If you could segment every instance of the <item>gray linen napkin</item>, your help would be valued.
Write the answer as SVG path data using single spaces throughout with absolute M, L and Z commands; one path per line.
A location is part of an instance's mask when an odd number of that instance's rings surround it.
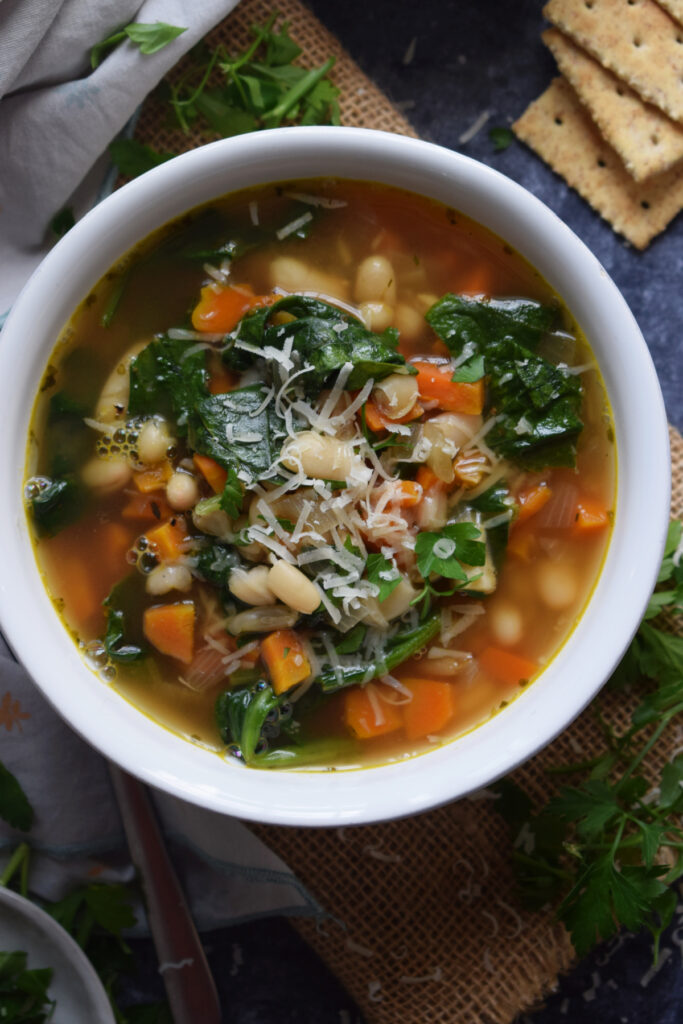
M 50 245 L 47 226 L 53 214 L 70 201 L 80 214 L 96 201 L 108 169 L 105 149 L 167 70 L 236 4 L 234 0 L 30 0 L 0 0 L 0 315 L 6 310 Z M 72 884 L 94 877 L 103 880 L 124 880 L 132 876 L 120 821 L 104 760 L 64 724 L 14 659 L 0 637 L 0 760 L 19 778 L 37 815 L 29 839 L 36 852 L 32 860 L 31 891 L 47 899 L 59 898 Z M 283 863 L 237 821 L 196 808 L 161 793 L 155 793 L 156 806 L 175 853 L 198 926 L 205 929 L 270 913 L 321 913 L 317 905 Z M 119 26 L 133 20 L 143 23 L 162 21 L 188 29 L 158 54 L 144 56 L 128 42 L 111 52 L 94 72 L 89 69 L 89 49 Z M 0 821 L 0 865 L 23 836 Z

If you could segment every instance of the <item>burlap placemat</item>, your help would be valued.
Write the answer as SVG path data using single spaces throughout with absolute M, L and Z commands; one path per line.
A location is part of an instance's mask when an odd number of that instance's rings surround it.
M 464 800 L 414 818 L 372 826 L 327 830 L 288 829 L 260 826 L 254 830 L 289 864 L 332 917 L 323 924 L 297 918 L 295 925 L 324 958 L 361 1007 L 369 1024 L 507 1024 L 520 1012 L 537 1002 L 574 958 L 567 934 L 550 913 L 527 913 L 514 903 L 509 831 L 489 800 Z M 298 0 L 284 0 L 277 5 L 309 63 L 322 63 L 331 53 L 338 58 L 333 77 L 342 90 L 340 101 L 342 122 L 415 136 L 414 130 L 360 70 L 336 40 Z M 589 756 L 602 747 L 602 735 L 589 709 L 557 740 L 514 775 L 532 797 L 544 802 L 553 787 L 544 767 Z M 208 137 L 168 128 L 166 109 L 152 96 L 143 106 L 135 137 L 158 148 L 179 152 L 206 141 Z M 246 0 L 207 38 L 211 45 L 221 41 L 237 52 L 247 44 L 250 24 L 266 20 L 273 8 L 266 0 Z M 674 488 L 672 514 L 683 515 L 683 437 L 671 428 Z M 625 727 L 633 707 L 623 695 L 601 697 L 602 714 L 618 729 Z M 665 759 L 669 751 L 663 748 L 651 754 L 652 769 Z

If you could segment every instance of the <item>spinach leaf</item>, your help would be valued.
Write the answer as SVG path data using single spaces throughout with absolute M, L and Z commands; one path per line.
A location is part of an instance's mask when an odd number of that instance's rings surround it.
M 28 798 L 15 776 L 0 761 L 0 817 L 13 827 L 28 832 L 32 826 L 34 813 Z
M 204 350 L 191 351 L 195 346 L 194 342 L 169 338 L 163 335 L 150 342 L 132 361 L 130 367 L 130 385 L 129 412 L 132 416 L 158 414 L 175 420 L 178 433 L 182 435 L 187 433 L 189 421 L 199 397 L 208 394 L 207 386 L 206 355 Z
M 387 640 L 382 655 L 368 662 L 361 654 L 340 656 L 340 665 L 333 666 L 326 660 L 324 648 L 317 652 L 323 668 L 317 680 L 325 693 L 331 693 L 353 684 L 366 682 L 392 671 L 395 667 L 415 654 L 434 638 L 439 631 L 441 623 L 440 614 L 432 616 L 413 630 L 397 634 Z
M 574 466 L 576 443 L 583 426 L 580 416 L 582 389 L 579 378 L 563 367 L 554 365 L 533 351 L 543 334 L 554 327 L 558 310 L 529 300 L 511 299 L 484 301 L 448 294 L 428 310 L 426 319 L 454 354 L 468 353 L 466 365 L 483 355 L 488 384 L 487 410 L 497 413 L 498 420 L 487 436 L 488 445 L 500 455 L 530 469 L 552 466 Z
M 502 484 L 494 484 L 475 499 L 468 502 L 468 507 L 482 513 L 484 520 L 491 519 L 504 513 L 510 513 L 515 504 L 507 487 Z M 503 561 L 508 540 L 511 515 L 507 521 L 485 531 L 496 570 L 500 569 Z
M 275 711 L 282 702 L 282 698 L 275 696 L 271 686 L 265 680 L 261 680 L 254 685 L 225 691 L 217 698 L 215 706 L 215 720 L 222 738 L 226 744 L 236 744 L 247 765 L 253 761 L 262 735 L 262 730 L 271 712 Z
M 417 373 L 396 350 L 399 333 L 391 327 L 380 334 L 367 330 L 361 322 L 326 302 L 292 294 L 271 305 L 247 314 L 231 337 L 223 356 L 224 361 L 233 369 L 243 369 L 256 361 L 254 355 L 239 349 L 238 342 L 245 341 L 262 349 L 267 345 L 280 350 L 291 340 L 292 350 L 300 356 L 302 364 L 312 368 L 301 378 L 308 396 L 317 396 L 321 389 L 330 383 L 347 362 L 354 366 L 345 386 L 349 390 L 358 390 L 371 378 L 379 380 L 395 372 Z M 279 312 L 285 312 L 296 318 L 285 324 L 270 324 L 271 318 Z
M 205 581 L 219 588 L 227 588 L 230 575 L 233 569 L 242 565 L 239 556 L 232 545 L 226 545 L 216 540 L 203 546 L 197 556 L 196 571 Z
M 142 615 L 145 596 L 144 577 L 137 573 L 133 573 L 114 586 L 104 602 L 104 606 L 107 612 L 107 620 L 104 644 L 107 653 L 113 661 L 127 663 L 140 660 L 147 656 L 148 650 L 142 630 Z
M 432 306 L 426 315 L 427 321 L 454 354 L 459 355 L 466 344 L 472 345 L 472 353 L 486 353 L 487 346 L 492 342 L 510 338 L 531 349 L 537 345 L 542 335 L 553 328 L 558 318 L 558 310 L 527 299 L 498 299 L 482 300 L 449 293 Z
M 349 761 L 353 755 L 359 748 L 358 742 L 352 739 L 337 737 L 330 739 L 308 741 L 296 746 L 275 748 L 256 755 L 253 763 L 259 768 L 271 769 L 303 767 L 309 765 L 323 765 L 328 766 L 336 759 L 343 759 Z
M 264 404 L 268 391 L 267 385 L 258 383 L 223 394 L 207 395 L 198 399 L 190 417 L 190 443 L 195 450 L 212 458 L 229 471 L 236 466 L 236 471 L 227 481 L 233 495 L 223 496 L 229 505 L 235 500 L 234 489 L 237 482 L 237 472 L 247 487 L 264 476 L 279 455 L 287 435 L 284 419 L 277 413 L 274 402 Z
M 35 493 L 31 493 L 29 500 L 34 522 L 40 534 L 51 536 L 57 533 L 76 519 L 82 508 L 82 489 L 73 476 L 55 479 L 42 477 L 36 478 L 29 482 L 30 489 L 35 489 Z

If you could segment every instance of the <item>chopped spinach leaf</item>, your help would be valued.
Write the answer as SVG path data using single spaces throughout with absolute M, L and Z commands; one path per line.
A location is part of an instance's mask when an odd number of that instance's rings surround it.
M 215 719 L 224 743 L 237 745 L 242 756 L 247 764 L 252 762 L 257 752 L 266 720 L 278 707 L 282 702 L 282 698 L 277 697 L 268 683 L 264 680 L 260 680 L 254 685 L 225 691 L 217 698 L 215 706 Z
M 415 654 L 428 644 L 438 634 L 441 624 L 440 614 L 430 617 L 414 629 L 393 636 L 386 640 L 382 655 L 369 662 L 359 654 L 360 644 L 355 652 L 345 656 L 337 649 L 340 660 L 339 665 L 331 665 L 322 648 L 318 653 L 322 666 L 322 670 L 317 680 L 326 694 L 354 684 L 366 682 L 392 671 L 395 667 Z
M 427 321 L 455 355 L 460 355 L 464 346 L 469 343 L 472 347 L 472 354 L 485 353 L 491 343 L 510 338 L 522 345 L 533 350 L 540 340 L 542 335 L 553 328 L 557 320 L 558 310 L 527 299 L 498 299 L 482 300 L 449 293 L 432 306 L 426 314 Z
M 228 545 L 215 540 L 210 541 L 207 537 L 207 543 L 202 547 L 197 556 L 196 571 L 205 581 L 217 587 L 222 589 L 227 587 L 230 575 L 233 569 L 241 565 L 241 559 L 232 545 Z
M 130 367 L 130 385 L 129 412 L 132 416 L 157 414 L 175 420 L 178 434 L 185 435 L 199 397 L 208 394 L 207 386 L 206 355 L 205 350 L 193 351 L 194 343 L 184 340 L 172 339 L 164 335 L 150 342 L 132 361 Z
M 54 535 L 75 520 L 81 512 L 81 488 L 74 478 L 70 476 L 62 479 L 37 478 L 33 481 L 37 490 L 29 499 L 33 519 L 39 532 L 48 535 Z
M 358 390 L 371 378 L 379 380 L 395 372 L 417 373 L 396 350 L 398 339 L 397 330 L 389 328 L 379 335 L 367 330 L 361 322 L 327 303 L 313 298 L 293 295 L 284 298 L 272 305 L 251 312 L 241 321 L 228 344 L 223 359 L 231 368 L 243 369 L 258 358 L 239 349 L 235 342 L 244 341 L 263 349 L 266 345 L 281 350 L 288 341 L 292 340 L 292 349 L 310 369 L 301 379 L 308 395 L 317 395 L 339 372 L 348 362 L 354 366 L 345 385 L 348 390 Z M 285 312 L 296 318 L 285 324 L 268 324 L 277 312 Z
M 226 513 L 230 519 L 236 519 L 240 514 L 242 510 L 243 500 L 243 493 L 235 466 L 231 463 L 227 468 L 227 478 L 225 486 L 220 498 L 220 506 Z
M 468 507 L 481 513 L 484 518 L 484 525 L 487 519 L 492 519 L 500 515 L 510 513 L 510 518 L 491 529 L 485 530 L 495 567 L 498 571 L 502 564 L 508 540 L 510 523 L 515 504 L 506 485 L 502 484 L 494 484 L 475 499 L 468 502 Z
M 144 579 L 139 573 L 133 573 L 114 586 L 104 602 L 104 606 L 107 613 L 107 621 L 104 644 L 107 653 L 113 661 L 127 663 L 140 660 L 146 656 L 148 650 L 142 631 L 142 612 L 145 594 L 144 587 Z
M 473 383 L 478 381 L 484 376 L 485 372 L 484 357 L 482 353 L 473 356 L 468 359 L 458 367 L 451 378 L 453 382 L 462 383 Z

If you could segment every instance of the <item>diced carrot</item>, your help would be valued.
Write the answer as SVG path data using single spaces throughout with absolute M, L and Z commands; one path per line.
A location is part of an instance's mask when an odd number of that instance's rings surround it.
M 491 268 L 489 264 L 480 263 L 469 266 L 466 271 L 457 278 L 454 289 L 456 293 L 467 296 L 480 295 L 490 296 L 493 291 L 493 284 Z
M 225 333 L 233 329 L 243 316 L 253 307 L 264 304 L 264 297 L 255 296 L 248 286 L 217 288 L 212 284 L 201 289 L 199 302 L 192 313 L 192 323 L 195 330 L 206 332 Z
M 393 489 L 396 497 L 392 499 L 394 505 L 404 508 L 408 508 L 417 506 L 423 498 L 423 489 L 416 481 L 404 480 L 394 482 Z
M 455 704 L 453 687 L 450 683 L 428 678 L 402 678 L 401 683 L 412 692 L 412 700 L 401 706 L 405 735 L 407 739 L 412 740 L 440 732 L 448 723 L 455 713 Z
M 491 646 L 485 649 L 478 657 L 479 663 L 485 672 L 501 682 L 511 686 L 526 682 L 538 672 L 539 668 L 538 664 L 526 658 L 511 652 Z
M 355 685 L 344 692 L 344 719 L 347 726 L 358 739 L 371 739 L 400 729 L 403 723 L 399 709 L 394 705 L 382 701 L 379 706 L 381 712 L 377 715 L 366 687 Z
M 515 498 L 519 507 L 518 515 L 513 525 L 517 526 L 527 521 L 543 508 L 552 495 L 552 490 L 545 481 L 520 492 Z
M 170 465 L 166 460 L 159 465 L 153 468 L 134 473 L 133 476 L 133 484 L 139 492 L 145 494 L 162 489 L 172 474 L 172 470 Z
M 172 512 L 165 499 L 162 492 L 152 492 L 148 493 L 132 493 L 127 503 L 122 510 L 122 517 L 127 520 L 139 520 L 153 523 L 162 521 L 171 516 Z
M 268 634 L 261 643 L 261 656 L 268 670 L 274 692 L 278 695 L 286 692 L 311 674 L 311 666 L 299 637 L 295 631 L 290 629 L 281 629 Z
M 227 480 L 227 471 L 214 460 L 210 457 L 199 454 L 193 454 L 193 460 L 194 464 L 204 477 L 209 485 L 215 493 L 220 493 L 224 490 Z
M 145 536 L 152 547 L 162 560 L 169 561 L 178 559 L 184 552 L 184 546 L 188 538 L 186 530 L 182 520 L 174 518 L 146 532 Z
M 448 485 L 443 481 L 425 464 L 421 464 L 417 470 L 416 481 L 421 487 L 424 494 L 433 489 L 446 489 Z
M 483 411 L 484 397 L 484 383 L 483 379 L 473 383 L 456 383 L 451 380 L 452 373 L 450 369 L 444 370 L 437 364 L 422 362 L 413 362 L 418 371 L 417 382 L 420 398 L 426 401 L 436 401 L 442 410 L 467 414 L 479 414 Z
M 380 433 L 386 431 L 390 432 L 395 424 L 404 424 L 420 418 L 425 410 L 417 401 L 409 412 L 400 417 L 392 419 L 383 414 L 373 400 L 369 399 L 364 405 L 366 426 L 374 433 Z
M 237 375 L 230 372 L 229 370 L 221 368 L 220 370 L 212 374 L 209 381 L 208 388 L 209 392 L 214 395 L 227 393 L 235 389 L 239 379 Z
M 596 533 L 609 525 L 610 520 L 609 513 L 601 503 L 589 498 L 584 498 L 578 501 L 575 520 L 572 529 L 574 535 L 582 536 Z
M 78 557 L 71 557 L 67 556 L 59 559 L 60 578 L 55 590 L 56 595 L 63 600 L 65 613 L 70 623 L 74 623 L 81 627 L 90 620 L 100 608 L 103 594 L 98 592 L 98 581 L 94 580 L 87 564 Z
M 193 601 L 184 601 L 175 603 L 153 606 L 145 609 L 143 616 L 143 631 L 146 638 L 158 651 L 188 664 L 192 661 L 194 652 L 195 605 Z

